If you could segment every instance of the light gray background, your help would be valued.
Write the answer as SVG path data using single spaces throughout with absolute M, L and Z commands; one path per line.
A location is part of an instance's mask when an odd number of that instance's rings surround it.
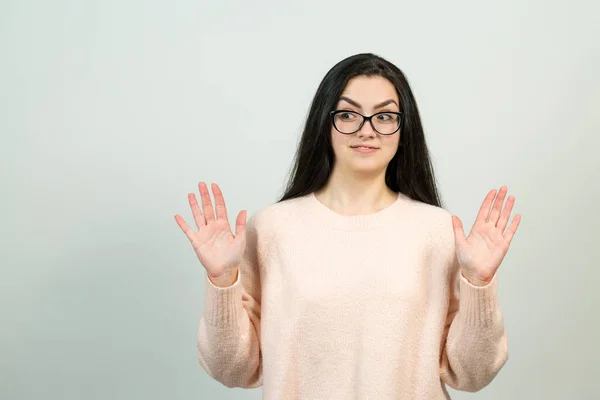
M 278 2 L 40 1 L 2 1 L 0 7 L 1 258 L 0 399 L 260 399 L 261 390 L 228 389 L 210 378 L 197 362 L 195 336 L 203 305 L 204 271 L 172 216 L 178 212 L 192 222 L 186 196 L 202 180 L 219 183 L 225 194 L 231 222 L 242 208 L 252 214 L 280 196 L 309 104 L 322 76 L 338 61 L 357 52 L 376 52 L 398 65 L 406 74 L 417 98 L 446 207 L 463 219 L 467 234 L 487 190 L 507 184 L 524 219 L 500 271 L 500 294 L 510 345 L 510 359 L 492 384 L 477 394 L 452 392 L 455 399 L 597 399 L 599 320 L 598 316 L 599 204 L 600 87 L 599 6 L 591 1 L 410 1 Z

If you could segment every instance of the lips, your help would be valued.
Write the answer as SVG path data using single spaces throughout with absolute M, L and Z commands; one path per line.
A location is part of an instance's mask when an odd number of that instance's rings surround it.
M 364 145 L 360 145 L 356 146 L 351 146 L 351 148 L 360 148 L 360 147 L 372 149 L 377 149 L 377 147 L 370 146 Z

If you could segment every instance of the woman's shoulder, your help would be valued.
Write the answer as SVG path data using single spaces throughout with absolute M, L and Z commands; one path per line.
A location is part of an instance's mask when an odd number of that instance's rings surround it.
M 449 223 L 451 228 L 451 213 L 443 207 L 423 202 L 418 200 L 410 199 L 411 211 L 419 220 L 419 222 L 424 224 L 431 229 L 446 229 Z
M 259 248 L 270 248 L 273 240 L 279 237 L 283 237 L 282 233 L 289 229 L 290 226 L 295 226 L 294 224 L 302 214 L 302 202 L 305 201 L 305 196 L 266 205 L 254 212 L 247 221 L 247 233 L 255 242 Z
M 411 214 L 414 218 L 415 225 L 419 226 L 421 232 L 425 233 L 431 244 L 450 250 L 453 246 L 454 242 L 454 233 L 452 223 L 452 213 L 443 207 L 413 200 L 411 203 L 412 207 Z
M 308 199 L 308 195 L 306 195 L 269 204 L 261 208 L 250 217 L 249 222 L 252 226 L 256 227 L 256 231 L 272 231 L 277 228 L 294 221 L 302 215 L 302 211 Z

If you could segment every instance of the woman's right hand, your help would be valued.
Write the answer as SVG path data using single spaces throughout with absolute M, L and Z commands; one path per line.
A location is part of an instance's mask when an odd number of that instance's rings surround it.
M 208 189 L 204 181 L 198 184 L 200 193 L 203 213 L 200 210 L 194 193 L 188 194 L 188 198 L 194 220 L 199 232 L 194 232 L 186 223 L 180 215 L 175 215 L 175 220 L 189 240 L 200 262 L 206 270 L 209 278 L 216 286 L 225 287 L 235 283 L 245 247 L 246 239 L 246 210 L 240 211 L 236 219 L 235 237 L 232 233 L 227 215 L 227 211 L 223 195 L 217 184 L 212 183 L 212 189 L 215 200 L 216 212 L 216 219 L 213 209 Z

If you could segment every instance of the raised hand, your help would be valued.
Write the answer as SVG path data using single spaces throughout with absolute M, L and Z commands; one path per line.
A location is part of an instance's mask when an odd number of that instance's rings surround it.
M 456 215 L 452 217 L 457 257 L 463 275 L 468 281 L 477 286 L 484 286 L 490 283 L 508 250 L 513 237 L 521 219 L 521 215 L 517 214 L 513 219 L 509 228 L 505 231 L 515 200 L 514 196 L 509 196 L 503 211 L 502 208 L 507 191 L 507 187 L 502 185 L 494 202 L 496 189 L 491 190 L 484 200 L 468 237 L 465 237 L 461 220 Z
M 212 188 L 215 201 L 216 219 L 207 185 L 203 182 L 198 183 L 202 205 L 202 213 L 200 210 L 194 193 L 187 194 L 192 213 L 198 232 L 191 229 L 180 215 L 175 215 L 175 220 L 189 240 L 200 262 L 206 270 L 211 281 L 219 286 L 228 286 L 235 282 L 239 265 L 245 248 L 246 238 L 246 210 L 240 211 L 236 219 L 235 237 L 232 233 L 227 215 L 227 211 L 223 195 L 217 184 L 213 183 Z

